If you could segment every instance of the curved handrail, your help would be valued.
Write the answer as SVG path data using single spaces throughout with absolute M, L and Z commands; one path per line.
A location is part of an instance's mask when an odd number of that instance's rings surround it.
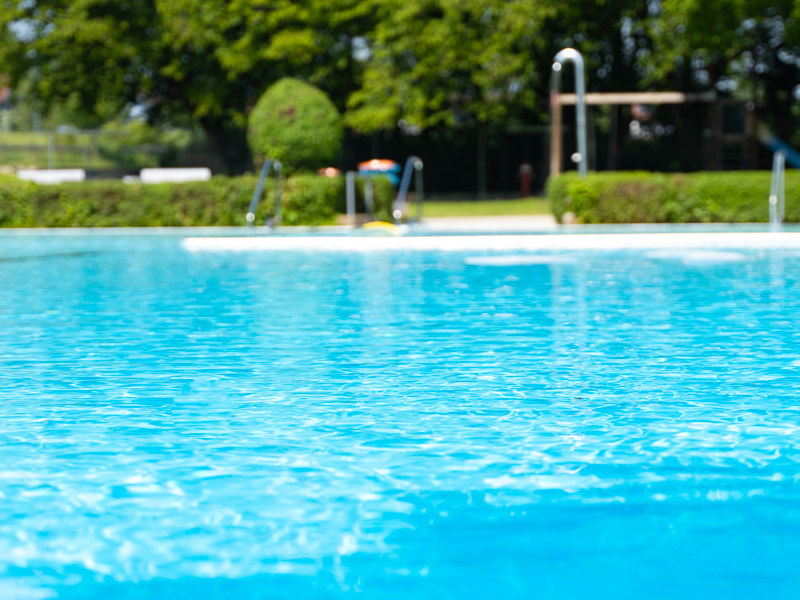
M 417 196 L 417 218 L 421 218 L 423 190 L 422 176 L 423 168 L 423 162 L 419 157 L 411 155 L 407 159 L 404 169 L 402 178 L 395 203 L 393 214 L 393 218 L 397 223 L 402 218 L 403 210 L 411 180 L 412 171 L 416 173 L 416 179 L 415 184 Z
M 575 69 L 575 86 L 577 103 L 576 108 L 576 131 L 578 156 L 573 158 L 577 164 L 580 176 L 585 177 L 587 173 L 587 141 L 586 121 L 584 61 L 580 52 L 572 48 L 566 48 L 556 54 L 552 68 L 553 74 L 551 90 L 557 90 L 560 84 L 560 76 L 564 62 L 573 62 Z
M 783 223 L 785 208 L 785 156 L 782 152 L 778 151 L 773 154 L 773 165 L 769 201 L 770 231 L 780 231 Z
M 256 210 L 263 194 L 263 190 L 271 169 L 275 171 L 275 213 L 271 223 L 276 226 L 281 224 L 282 217 L 281 212 L 281 190 L 280 186 L 281 180 L 282 163 L 278 160 L 268 158 L 264 160 L 256 188 L 252 197 L 246 218 L 248 226 L 252 226 L 254 223 Z M 266 219 L 265 226 L 269 223 L 269 218 Z

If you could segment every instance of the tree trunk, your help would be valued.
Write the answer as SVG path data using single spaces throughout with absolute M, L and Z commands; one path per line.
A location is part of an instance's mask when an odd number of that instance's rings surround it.
M 208 137 L 212 150 L 221 160 L 225 167 L 225 175 L 237 175 L 253 169 L 253 160 L 246 141 L 246 129 L 232 126 L 220 119 L 212 119 L 202 118 L 200 123 Z

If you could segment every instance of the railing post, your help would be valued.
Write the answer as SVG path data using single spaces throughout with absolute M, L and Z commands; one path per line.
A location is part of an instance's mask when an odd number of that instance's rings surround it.
M 356 173 L 352 171 L 348 171 L 346 174 L 346 207 L 348 223 L 352 226 L 356 225 L 355 178 Z
M 551 90 L 558 90 L 560 83 L 560 76 L 564 61 L 574 62 L 575 70 L 576 110 L 576 133 L 578 150 L 576 155 L 573 155 L 573 160 L 577 165 L 580 176 L 585 177 L 587 173 L 587 144 L 585 96 L 585 84 L 584 61 L 580 52 L 572 48 L 567 48 L 562 50 L 555 56 L 552 68 L 553 72 Z M 551 155 L 551 171 L 554 158 Z M 560 131 L 555 134 L 560 135 Z
M 784 181 L 785 167 L 785 157 L 782 152 L 776 151 L 773 156 L 773 163 L 769 201 L 770 227 L 770 231 L 780 231 L 783 222 L 785 210 L 785 185 Z
M 282 222 L 281 188 L 282 174 L 282 163 L 277 160 L 274 163 L 273 167 L 275 171 L 275 200 L 274 213 L 273 226 L 280 226 Z
M 374 212 L 373 189 L 373 183 L 371 177 L 367 176 L 364 181 L 364 191 L 365 207 L 368 214 L 370 218 L 374 218 Z
M 423 163 L 420 158 L 412 155 L 408 157 L 404 169 L 393 212 L 393 216 L 395 223 L 399 223 L 402 217 L 403 210 L 411 180 L 412 170 L 416 173 L 415 182 L 418 194 L 422 194 L 422 177 Z M 418 212 L 419 218 L 422 212 Z M 418 210 L 421 205 L 418 204 Z
M 550 95 L 551 121 L 550 160 L 550 176 L 554 176 L 560 174 L 562 170 L 562 107 L 560 101 L 560 95 L 558 90 L 553 89 Z
M 265 159 L 261 169 L 259 177 L 246 217 L 248 226 L 253 226 L 255 219 L 255 214 L 259 203 L 263 194 L 264 188 L 271 169 L 274 169 L 275 186 L 274 209 L 274 216 L 272 219 L 272 226 L 279 226 L 282 221 L 281 192 L 282 172 L 282 164 L 279 160 Z M 268 226 L 270 222 L 269 216 L 265 221 L 264 226 Z
M 423 163 L 421 159 L 417 158 L 414 163 L 415 169 L 416 204 L 417 208 L 417 212 L 416 217 L 418 220 L 422 218 L 423 214 L 423 202 L 424 198 L 423 179 Z
M 263 192 L 264 186 L 273 162 L 270 158 L 265 160 L 262 166 L 256 188 L 252 197 L 246 218 L 249 226 L 253 225 L 255 218 L 255 213 Z

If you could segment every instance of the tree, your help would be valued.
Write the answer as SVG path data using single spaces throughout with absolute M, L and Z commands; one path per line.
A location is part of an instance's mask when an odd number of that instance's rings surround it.
M 392 128 L 401 120 L 422 129 L 439 124 L 504 123 L 521 115 L 545 119 L 552 58 L 562 47 L 573 46 L 582 51 L 587 61 L 590 90 L 636 90 L 643 74 L 638 62 L 640 48 L 647 43 L 645 30 L 633 25 L 647 16 L 647 4 L 630 0 L 576 1 L 561 4 L 539 0 L 378 0 L 377 6 L 378 21 L 370 37 L 372 55 L 366 65 L 361 88 L 350 96 L 348 119 L 351 125 L 362 131 Z
M 441 123 L 451 125 L 470 121 L 491 122 L 502 119 L 516 108 L 533 106 L 536 96 L 531 90 L 542 75 L 542 66 L 535 59 L 541 46 L 538 30 L 552 9 L 546 3 L 517 0 L 380 0 L 377 4 L 378 22 L 370 36 L 371 55 L 366 64 L 361 88 L 352 94 L 348 102 L 350 125 L 363 132 L 394 128 L 402 118 L 407 125 L 424 129 Z
M 574 0 L 562 4 L 540 0 L 135 0 L 0 0 L 0 28 L 9 33 L 0 38 L 0 62 L 17 84 L 23 80 L 45 108 L 61 103 L 100 120 L 134 104 L 146 107 L 147 118 L 154 123 L 199 123 L 222 152 L 232 172 L 252 165 L 244 136 L 248 110 L 271 84 L 286 76 L 305 80 L 326 92 L 352 128 L 364 133 L 401 126 L 413 130 L 450 126 L 505 125 L 516 119 L 546 120 L 552 58 L 559 49 L 571 45 L 584 52 L 590 91 L 636 90 L 651 87 L 685 90 L 753 88 L 777 123 L 800 117 L 792 114 L 794 97 L 800 95 L 800 24 L 800 0 Z
M 147 117 L 152 122 L 180 122 L 189 119 L 200 124 L 220 150 L 231 171 L 239 171 L 251 165 L 245 137 L 246 111 L 270 84 L 287 75 L 304 77 L 337 95 L 341 106 L 354 75 L 350 43 L 372 14 L 366 0 L 337 0 L 334 7 L 322 0 L 140 0 L 129 2 L 114 0 L 25 0 L 4 2 L 0 17 L 0 28 L 11 33 L 0 38 L 0 60 L 16 82 L 28 79 L 44 108 L 68 98 L 89 114 L 106 116 L 136 103 L 145 104 Z
M 715 90 L 721 94 L 757 100 L 763 104 L 762 117 L 780 131 L 794 131 L 799 118 L 794 107 L 800 95 L 800 4 L 792 0 L 716 0 L 712 2 L 697 0 L 664 0 L 656 14 L 645 22 L 653 40 L 653 51 L 641 60 L 649 69 L 648 77 L 650 81 L 666 82 L 680 89 Z M 794 143 L 800 143 L 800 136 L 795 136 Z

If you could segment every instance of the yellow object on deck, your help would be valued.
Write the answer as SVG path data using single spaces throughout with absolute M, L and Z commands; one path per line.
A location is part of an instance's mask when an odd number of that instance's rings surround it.
M 397 236 L 401 235 L 400 229 L 396 226 L 390 223 L 381 221 L 373 221 L 364 224 L 361 229 L 365 230 L 369 230 L 378 234 Z

